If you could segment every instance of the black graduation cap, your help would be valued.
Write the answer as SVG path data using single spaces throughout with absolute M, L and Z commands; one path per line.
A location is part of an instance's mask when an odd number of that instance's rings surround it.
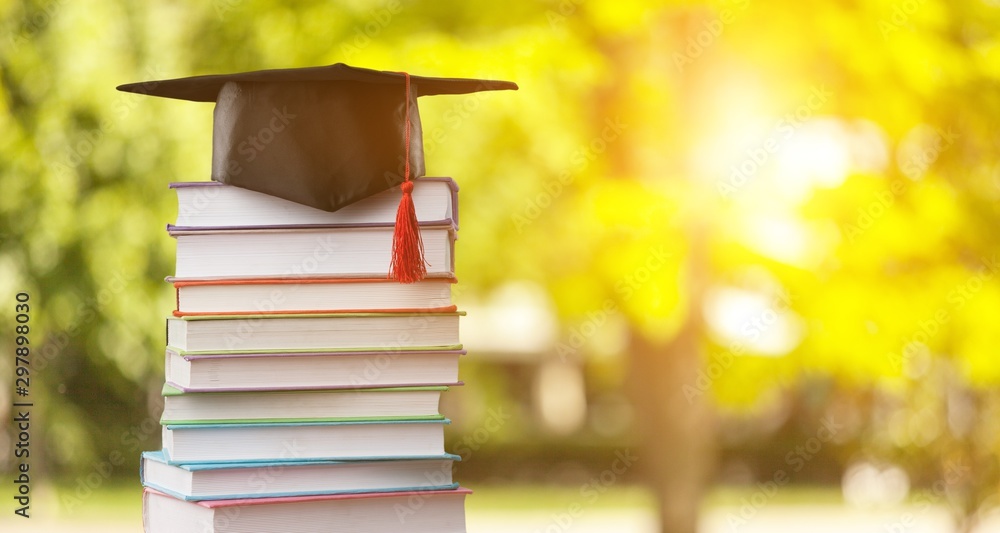
M 405 164 L 409 163 L 411 177 L 423 176 L 424 168 L 420 119 L 416 102 L 419 96 L 471 93 L 490 90 L 517 89 L 516 83 L 501 81 L 413 76 L 403 73 L 372 70 L 338 63 L 330 66 L 268 70 L 222 75 L 213 75 L 119 85 L 118 90 L 154 96 L 202 102 L 215 102 L 212 175 L 214 180 L 276 196 L 331 212 L 404 181 Z M 406 149 L 407 122 L 410 142 Z
M 424 174 L 422 138 L 417 97 L 446 94 L 456 95 L 492 90 L 517 89 L 516 83 L 490 80 L 428 77 L 353 67 L 339 63 L 329 66 L 258 71 L 224 75 L 211 75 L 119 85 L 118 90 L 154 96 L 202 102 L 215 102 L 212 171 L 212 180 L 257 191 L 328 211 L 335 210 Z M 419 233 L 414 225 L 401 228 L 400 217 L 409 217 L 406 204 L 413 184 L 403 185 L 404 197 L 397 218 L 397 239 L 401 232 L 415 233 L 419 247 Z M 394 260 L 401 247 L 413 247 L 413 242 L 394 245 Z

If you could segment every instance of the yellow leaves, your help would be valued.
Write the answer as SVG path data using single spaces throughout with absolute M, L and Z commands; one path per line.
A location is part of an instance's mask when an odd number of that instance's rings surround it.
M 975 60 L 978 68 L 995 81 L 1000 80 L 1000 39 L 994 33 L 990 38 L 979 43 L 975 47 Z
M 671 199 L 644 185 L 631 180 L 597 182 L 582 196 L 577 207 L 586 210 L 580 218 L 583 223 L 582 233 L 596 239 L 601 252 L 595 255 L 595 265 L 614 279 L 623 277 L 640 266 L 655 263 L 658 268 L 669 263 L 676 263 L 680 253 L 686 246 L 683 233 L 676 219 L 676 207 Z
M 1000 305 L 1000 290 L 994 270 L 1000 270 L 1000 263 L 990 255 L 968 265 L 891 264 L 875 270 L 852 269 L 836 271 L 810 289 L 795 305 L 810 325 L 807 341 L 794 355 L 805 368 L 838 376 L 851 385 L 891 385 L 902 380 L 926 380 L 936 359 L 956 360 L 969 382 L 979 385 L 994 384 L 1000 379 L 1000 373 L 996 369 L 995 347 L 1000 338 L 994 321 Z
M 587 192 L 587 202 L 592 204 L 593 215 L 596 223 L 604 228 L 625 228 L 636 233 L 646 234 L 651 232 L 664 233 L 670 229 L 669 225 L 675 222 L 670 218 L 676 210 L 674 201 L 647 186 L 633 180 L 622 179 L 618 180 L 606 180 L 597 184 Z
M 968 46 L 978 40 L 977 34 L 988 35 L 995 32 L 978 27 L 981 17 L 972 13 L 979 9 L 988 10 L 973 3 L 961 8 L 968 20 L 958 23 L 956 10 L 947 2 L 936 0 L 886 0 L 871 7 L 867 15 L 877 21 L 878 38 L 887 61 L 882 72 L 874 75 L 882 78 L 888 70 L 899 85 L 919 96 L 916 100 L 940 98 L 943 91 L 951 91 L 973 81 L 983 73 L 982 65 L 977 65 L 975 54 L 969 54 Z M 899 108 L 907 99 L 878 100 L 890 106 Z M 899 119 L 904 119 L 922 111 L 912 108 L 909 113 L 898 114 Z
M 565 189 L 566 196 L 557 212 L 547 215 L 545 227 L 561 236 L 561 240 L 554 240 L 548 234 L 547 271 L 549 285 L 561 314 L 571 322 L 592 312 L 601 312 L 624 318 L 630 326 L 653 338 L 665 340 L 673 336 L 684 315 L 683 305 L 689 285 L 684 278 L 686 237 L 675 221 L 676 206 L 668 196 L 633 180 L 599 180 L 583 183 L 575 183 Z M 535 231 L 534 226 L 528 226 L 526 231 Z
M 959 283 L 955 285 L 948 295 L 948 301 L 955 310 L 956 323 L 951 332 L 951 338 L 954 348 L 954 354 L 964 378 L 971 384 L 981 387 L 995 387 L 1000 381 L 1000 367 L 997 350 L 1000 345 L 1000 328 L 996 325 L 1000 308 L 1000 264 L 996 262 L 999 258 L 995 255 L 984 259 L 981 268 L 975 270 Z
M 970 383 L 986 386 L 1000 382 L 996 357 L 1000 280 L 975 278 L 978 269 L 958 262 L 996 247 L 992 207 L 974 210 L 975 201 L 998 193 L 989 118 L 975 117 L 986 82 L 1000 79 L 996 18 L 983 7 L 932 0 L 892 0 L 839 3 L 715 1 L 557 0 L 530 5 L 438 3 L 349 2 L 289 7 L 266 1 L 220 0 L 205 3 L 53 3 L 47 29 L 4 54 L 5 79 L 16 80 L 31 109 L 23 132 L 8 108 L 16 98 L 0 98 L 0 148 L 6 157 L 0 209 L 24 244 L 0 259 L 0 279 L 30 280 L 53 271 L 81 295 L 53 297 L 48 327 L 62 328 L 78 303 L 112 288 L 116 273 L 140 281 L 101 310 L 89 345 L 137 382 L 152 369 L 153 354 L 127 359 L 154 341 L 169 295 L 154 272 L 168 273 L 173 244 L 161 231 L 174 212 L 166 181 L 207 179 L 211 141 L 211 107 L 113 93 L 115 83 L 185 75 L 335 62 L 437 75 L 513 79 L 520 92 L 421 99 L 428 173 L 454 176 L 463 189 L 459 276 L 473 293 L 518 277 L 542 283 L 554 300 L 564 331 L 587 324 L 588 317 L 610 312 L 588 349 L 606 349 L 620 330 L 663 342 L 703 311 L 694 289 L 702 283 L 770 293 L 741 277 L 756 269 L 796 295 L 792 310 L 801 318 L 802 342 L 785 357 L 722 356 L 728 345 L 708 352 L 705 369 L 728 360 L 712 387 L 721 404 L 753 405 L 764 392 L 800 379 L 800 372 L 825 373 L 849 384 L 886 384 L 921 376 L 927 358 L 956 358 Z M 919 125 L 937 118 L 961 126 L 960 139 L 938 151 Z M 753 166 L 744 186 L 723 201 L 715 188 L 749 159 Z M 900 140 L 895 171 L 888 171 L 882 135 Z M 67 250 L 83 250 L 83 265 L 61 265 Z M 972 174 L 982 175 L 982 194 L 965 190 Z M 877 134 L 865 139 L 853 124 L 866 120 Z M 880 164 L 858 165 L 858 152 L 867 149 Z M 16 30 L 24 15 L 4 4 Z M 809 102 L 816 89 L 831 94 L 813 107 Z M 55 173 L 75 153 L 81 165 Z M 132 333 L 119 324 L 143 316 Z
M 920 227 L 913 228 L 908 232 L 911 236 L 920 234 L 923 240 L 929 240 L 935 242 L 940 242 L 949 235 L 954 233 L 963 216 L 954 190 L 946 183 L 935 180 L 928 180 L 924 186 L 914 188 L 913 193 L 910 197 L 910 203 L 913 213 L 919 216 Z
M 705 393 L 709 392 L 723 411 L 760 411 L 781 404 L 781 391 L 787 388 L 799 378 L 795 363 L 787 359 L 752 357 L 736 354 L 726 348 L 716 347 L 708 350 L 703 367 L 694 383 L 689 384 L 688 395 Z
M 585 310 L 599 309 L 607 298 L 606 292 L 598 285 L 593 282 L 593 272 L 581 271 L 561 277 L 551 282 L 548 288 L 553 296 L 553 300 L 563 315 L 583 315 Z
M 593 258 L 593 273 L 602 279 L 612 299 L 633 325 L 638 327 L 646 334 L 662 340 L 671 336 L 684 315 L 682 305 L 689 287 L 684 278 L 686 238 L 674 219 L 676 208 L 668 197 L 642 184 L 628 180 L 600 182 L 590 189 L 580 201 L 591 208 L 583 230 L 595 240 L 596 249 Z
M 840 228 L 843 237 L 838 255 L 847 267 L 879 272 L 888 264 L 894 264 L 901 268 L 908 268 L 918 263 L 935 262 L 950 252 L 950 240 L 957 232 L 962 222 L 962 212 L 950 185 L 929 176 L 917 182 L 904 177 L 895 177 L 884 180 L 871 178 L 858 178 L 849 186 L 850 195 L 839 200 Z
M 639 31 L 648 24 L 651 12 L 657 8 L 648 0 L 558 0 L 556 9 L 562 14 L 568 14 L 572 16 L 578 9 L 587 9 L 590 23 L 603 32 L 616 33 L 633 33 Z

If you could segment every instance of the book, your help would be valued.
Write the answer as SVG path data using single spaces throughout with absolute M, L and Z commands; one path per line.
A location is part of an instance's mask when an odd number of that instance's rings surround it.
M 445 386 L 345 389 L 226 392 L 186 392 L 165 383 L 162 391 L 164 402 L 160 424 L 233 423 L 260 422 L 323 422 L 388 419 L 405 420 L 439 420 L 445 418 L 438 412 L 441 393 L 449 389 Z
M 410 533 L 466 533 L 464 499 L 471 491 L 460 487 L 453 490 L 329 495 L 222 500 L 191 502 L 178 499 L 148 488 L 143 492 L 143 522 L 146 533 L 242 533 L 259 532 L 306 533 L 396 533 L 402 531 Z
M 368 313 L 262 315 L 248 315 L 237 317 L 221 315 L 187 316 L 167 319 L 167 345 L 189 353 L 211 353 L 221 351 L 261 351 L 274 350 L 297 351 L 326 351 L 376 349 L 392 350 L 419 347 L 441 347 L 459 344 L 458 329 L 461 312 L 439 313 L 411 313 L 372 312 Z
M 331 226 L 353 224 L 394 224 L 401 194 L 398 186 L 371 196 L 333 212 L 325 211 L 270 195 L 213 181 L 172 183 L 169 187 L 176 192 L 178 201 L 177 227 L 210 227 L 215 228 L 299 226 Z M 451 178 L 424 177 L 414 181 L 412 196 L 417 219 L 421 223 L 445 225 L 454 222 L 457 227 L 457 186 Z
M 384 351 L 298 352 L 216 353 L 192 354 L 167 347 L 165 373 L 167 384 L 186 392 L 289 390 L 372 388 L 414 386 L 458 385 L 458 360 L 466 352 L 456 345 L 439 349 Z
M 251 423 L 229 424 L 170 424 L 162 427 L 163 450 L 168 461 L 179 464 L 262 462 L 289 460 L 326 460 L 412 458 L 436 457 L 444 454 L 443 427 L 449 420 L 430 421 L 364 421 L 317 423 Z
M 277 229 L 236 228 L 229 230 L 210 228 L 186 228 L 168 227 L 168 233 L 176 239 L 176 261 L 175 276 L 182 279 L 229 278 L 246 278 L 361 277 L 387 277 L 390 267 L 394 229 L 392 225 L 321 228 L 287 226 Z M 419 228 L 428 278 L 454 278 L 454 226 L 423 226 Z
M 161 451 L 143 453 L 140 465 L 140 478 L 143 485 L 183 500 L 209 500 L 350 493 L 455 489 L 458 485 L 452 482 L 453 461 L 461 459 L 448 453 L 437 458 L 372 461 L 287 461 L 263 463 L 206 464 L 202 465 L 170 465 Z
M 177 306 L 173 316 L 208 314 L 263 314 L 280 313 L 289 314 L 309 312 L 318 313 L 373 311 L 383 309 L 448 312 L 456 310 L 451 301 L 451 286 L 456 280 L 444 278 L 426 279 L 415 283 L 403 284 L 387 279 L 328 278 L 307 278 L 302 279 L 190 280 L 167 279 L 174 284 Z

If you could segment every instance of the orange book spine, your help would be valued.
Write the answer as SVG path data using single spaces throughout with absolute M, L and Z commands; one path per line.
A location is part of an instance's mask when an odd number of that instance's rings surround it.
M 268 315 L 291 315 L 314 314 L 327 314 L 392 313 L 410 314 L 419 313 L 452 313 L 457 311 L 456 305 L 428 308 L 404 308 L 382 309 L 349 309 L 327 310 L 292 310 L 270 311 L 248 311 L 226 312 L 182 312 L 175 309 L 172 314 L 176 317 L 211 316 L 244 316 L 251 315 L 255 316 Z

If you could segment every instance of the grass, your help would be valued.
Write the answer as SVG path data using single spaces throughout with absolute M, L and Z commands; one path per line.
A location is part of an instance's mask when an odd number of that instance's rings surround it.
M 33 523 L 68 524 L 80 526 L 101 524 L 138 525 L 141 520 L 141 489 L 137 482 L 109 481 L 88 492 L 86 487 L 66 485 L 33 487 L 31 509 Z M 575 503 L 590 509 L 641 509 L 652 510 L 656 503 L 651 492 L 639 487 L 614 485 L 603 492 L 588 492 L 580 487 L 548 486 L 530 485 L 526 486 L 473 486 L 474 494 L 466 501 L 469 514 L 515 512 L 527 513 L 555 511 L 568 508 Z M 768 498 L 769 503 L 781 506 L 814 505 L 818 504 L 837 505 L 842 503 L 840 491 L 835 488 L 815 487 L 784 487 Z M 737 507 L 750 499 L 760 489 L 724 487 L 713 490 L 705 501 L 706 508 Z M 22 525 L 26 522 L 6 510 L 0 517 L 0 531 L 6 531 L 12 525 Z
M 78 487 L 61 486 L 54 489 L 58 496 L 59 508 L 56 516 L 62 519 L 70 519 L 84 521 L 103 521 L 108 519 L 109 515 L 122 518 L 124 520 L 141 520 L 141 500 L 142 488 L 136 480 L 132 483 L 119 482 L 111 483 L 92 491 L 88 496 L 85 492 L 78 492 Z
M 654 502 L 649 492 L 637 487 L 610 487 L 606 492 L 585 496 L 578 487 L 548 486 L 531 485 L 527 486 L 473 486 L 474 493 L 467 501 L 469 510 L 541 510 L 564 507 L 576 502 L 596 508 L 651 507 Z M 106 520 L 111 510 L 115 516 L 130 516 L 139 517 L 141 512 L 141 488 L 137 482 L 119 482 L 106 483 L 89 492 L 79 486 L 62 485 L 58 486 L 49 485 L 33 488 L 32 499 L 32 509 L 54 517 L 86 521 L 97 521 Z
M 32 522 L 43 521 L 66 521 L 96 523 L 103 523 L 108 521 L 140 523 L 141 517 L 141 488 L 137 482 L 109 482 L 100 485 L 95 489 L 83 486 L 39 484 L 32 486 L 31 498 L 29 511 Z M 15 524 L 24 525 L 23 519 L 13 514 L 16 502 L 12 502 L 9 510 L 6 503 L 4 511 L 0 516 L 0 531 L 6 531 L 5 524 Z
M 483 511 L 517 510 L 522 511 L 560 509 L 568 507 L 575 502 L 590 508 L 653 508 L 654 500 L 651 494 L 643 488 L 626 486 L 608 488 L 606 492 L 589 492 L 584 494 L 579 487 L 547 486 L 532 485 L 530 486 L 496 486 L 472 487 L 474 493 L 467 501 L 467 508 L 470 512 Z
M 796 486 L 794 487 L 782 487 L 767 498 L 768 503 L 783 506 L 810 505 L 842 505 L 844 501 L 839 487 L 811 486 Z M 727 487 L 715 487 L 708 495 L 704 503 L 705 507 L 727 507 L 740 506 L 751 499 L 754 495 L 765 490 L 754 487 Z

